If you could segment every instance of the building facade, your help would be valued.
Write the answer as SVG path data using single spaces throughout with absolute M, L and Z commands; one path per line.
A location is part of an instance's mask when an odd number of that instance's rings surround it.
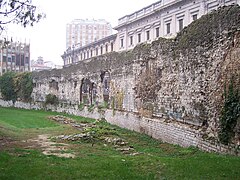
M 30 71 L 30 44 L 17 42 L 10 42 L 3 47 L 1 47 L 0 52 L 0 75 L 4 74 L 3 73 L 11 71 L 16 72 L 25 72 Z
M 72 22 L 67 24 L 66 31 L 66 49 L 75 48 L 81 47 L 106 37 L 111 35 L 112 33 L 112 28 L 110 23 L 103 19 L 95 20 L 90 20 L 86 19 L 86 20 L 81 19 L 77 19 L 72 21 Z
M 40 71 L 45 70 L 58 69 L 62 68 L 62 66 L 54 64 L 52 61 L 44 61 L 43 57 L 40 56 L 36 61 L 34 60 L 31 61 L 31 71 Z
M 108 36 L 104 38 L 89 44 L 85 46 L 73 49 L 67 49 L 62 56 L 62 58 L 64 61 L 64 66 L 72 64 L 82 60 L 88 59 L 96 56 L 104 54 L 109 52 L 116 51 L 115 47 L 115 43 L 117 35 L 118 34 L 113 34 L 115 35 Z
M 176 36 L 183 28 L 202 16 L 214 10 L 221 6 L 226 6 L 234 4 L 240 4 L 240 0 L 160 0 L 131 14 L 127 15 L 123 17 L 118 20 L 118 25 L 113 29 L 117 30 L 116 38 L 111 40 L 114 47 L 114 51 L 124 51 L 132 49 L 137 45 L 141 43 L 150 43 L 160 37 L 168 38 L 172 38 Z M 64 66 L 76 62 L 69 59 L 74 57 L 83 52 L 84 50 L 89 48 L 94 49 L 96 48 L 95 44 L 91 44 L 84 47 L 77 48 L 77 51 L 69 49 L 68 53 L 65 53 L 62 57 L 64 61 Z M 91 56 L 86 56 L 85 58 L 80 58 L 74 60 L 78 61 L 93 57 Z M 104 41 L 104 39 L 97 41 L 100 45 L 102 40 Z M 94 55 L 100 55 L 99 53 Z M 109 52 L 107 51 L 102 53 Z
M 114 28 L 118 31 L 116 42 L 116 48 L 118 51 L 127 50 L 134 48 L 137 44 L 145 42 L 151 42 L 156 39 L 160 37 L 171 38 L 177 35 L 178 32 L 188 25 L 193 21 L 199 18 L 203 15 L 208 13 L 216 9 L 221 6 L 225 6 L 233 4 L 240 4 L 240 0 L 161 0 L 131 14 L 127 15 L 123 17 L 118 20 L 118 26 Z

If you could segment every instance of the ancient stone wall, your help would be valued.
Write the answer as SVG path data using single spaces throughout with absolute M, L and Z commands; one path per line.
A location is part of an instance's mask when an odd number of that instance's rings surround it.
M 114 52 L 83 61 L 60 70 L 45 71 L 33 73 L 34 87 L 32 95 L 34 102 L 29 108 L 37 104 L 38 108 L 48 108 L 60 112 L 64 112 L 96 118 L 104 118 L 108 121 L 122 127 L 145 133 L 153 137 L 168 142 L 185 146 L 196 146 L 208 151 L 226 152 L 228 148 L 220 145 L 218 139 L 219 118 L 223 102 L 224 84 L 228 83 L 231 77 L 235 77 L 237 87 L 240 87 L 240 19 L 240 9 L 237 5 L 220 9 L 199 19 L 180 32 L 175 39 L 166 39 L 160 38 L 150 44 L 140 44 L 134 50 L 120 53 Z M 55 94 L 59 100 L 59 105 L 43 105 L 47 94 Z M 236 136 L 234 148 L 240 144 L 240 136 Z

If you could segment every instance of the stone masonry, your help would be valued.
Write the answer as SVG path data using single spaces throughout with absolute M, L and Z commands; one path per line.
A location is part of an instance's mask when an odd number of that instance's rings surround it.
M 224 146 L 219 143 L 218 138 L 219 119 L 223 101 L 224 85 L 228 83 L 232 76 L 236 79 L 235 86 L 240 88 L 240 8 L 236 6 L 228 6 L 201 17 L 180 32 L 175 39 L 166 39 L 160 38 L 151 44 L 142 44 L 129 51 L 117 53 L 113 52 L 87 60 L 59 70 L 37 72 L 33 74 L 34 88 L 32 95 L 34 103 L 29 104 L 16 102 L 15 106 L 31 109 L 46 108 L 58 111 L 95 118 L 104 118 L 109 122 L 133 130 L 144 133 L 167 142 L 184 146 L 195 146 L 208 151 L 231 153 L 239 154 L 239 148 L 235 150 L 240 143 L 240 139 L 238 133 L 231 146 Z M 47 94 L 52 94 L 57 96 L 59 100 L 59 105 L 43 106 Z M 6 102 L 0 101 L 0 105 L 7 106 Z

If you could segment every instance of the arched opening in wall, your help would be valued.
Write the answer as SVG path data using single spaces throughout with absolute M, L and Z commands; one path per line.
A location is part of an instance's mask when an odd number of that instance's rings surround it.
M 94 101 L 95 103 L 96 97 L 96 85 L 89 80 L 90 79 L 84 78 L 83 80 L 82 78 L 80 89 L 80 101 L 82 104 L 91 105 L 92 105 Z
M 95 104 L 97 100 L 97 87 L 95 83 L 92 83 L 92 103 L 94 103 Z
M 108 71 L 105 71 L 101 72 L 101 76 L 100 74 L 103 90 L 103 98 L 105 102 L 109 102 L 109 98 L 110 86 L 110 73 Z
M 59 91 L 57 90 L 59 90 L 58 83 L 57 81 L 53 80 L 52 79 L 49 83 L 49 88 L 52 89 Z

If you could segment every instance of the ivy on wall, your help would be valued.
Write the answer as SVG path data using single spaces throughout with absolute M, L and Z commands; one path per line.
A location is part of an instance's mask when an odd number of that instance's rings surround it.
M 31 99 L 31 94 L 33 90 L 32 74 L 30 72 L 18 73 L 10 72 L 8 72 L 0 76 L 0 89 L 3 99 L 8 101 L 12 100 L 14 102 L 18 99 L 22 100 L 23 101 L 30 101 Z
M 228 88 L 225 87 L 224 96 L 224 103 L 220 119 L 220 125 L 219 138 L 220 142 L 226 145 L 228 145 L 231 141 L 235 134 L 235 132 L 234 131 L 237 124 L 240 119 L 240 93 L 238 88 L 234 86 L 234 79 L 233 76 L 228 86 Z

